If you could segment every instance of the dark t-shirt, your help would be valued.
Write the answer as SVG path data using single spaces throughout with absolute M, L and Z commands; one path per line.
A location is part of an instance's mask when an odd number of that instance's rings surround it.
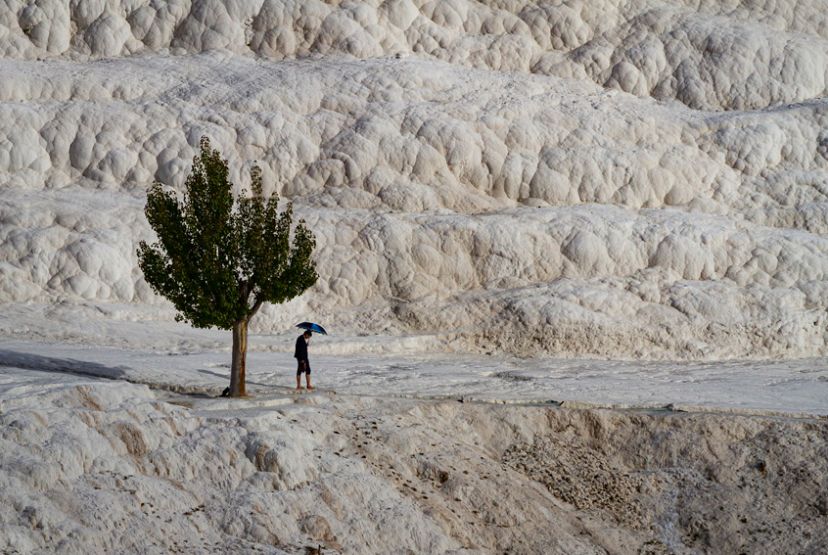
M 294 357 L 301 361 L 303 360 L 307 361 L 308 359 L 307 344 L 305 340 L 304 335 L 300 335 L 296 341 L 295 352 Z

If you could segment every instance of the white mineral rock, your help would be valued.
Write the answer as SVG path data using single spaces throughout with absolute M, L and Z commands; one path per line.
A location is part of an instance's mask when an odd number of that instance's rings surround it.
M 11 553 L 198 552 L 305 553 L 322 545 L 324 553 L 540 553 L 559 554 L 726 551 L 816 553 L 828 545 L 824 523 L 828 509 L 828 427 L 816 420 L 698 414 L 624 412 L 371 399 L 321 394 L 296 397 L 277 395 L 252 401 L 234 400 L 232 412 L 223 400 L 168 395 L 165 402 L 144 386 L 4 368 L 0 373 L 0 550 Z
M 640 0 L 620 6 L 613 2 L 417 2 L 411 1 L 342 3 L 274 1 L 78 2 L 9 0 L 0 12 L 0 302 L 20 306 L 132 305 L 120 318 L 138 319 L 147 306 L 159 307 L 170 320 L 170 307 L 149 290 L 135 262 L 136 243 L 154 238 L 142 213 L 146 188 L 154 179 L 180 189 L 199 138 L 207 134 L 230 160 L 232 177 L 242 189 L 253 161 L 262 164 L 267 190 L 288 197 L 317 233 L 320 282 L 300 300 L 257 316 L 257 330 L 277 330 L 310 313 L 352 333 L 392 330 L 422 333 L 461 329 L 451 349 L 623 357 L 686 358 L 817 356 L 827 353 L 825 324 L 828 214 L 828 101 L 828 17 L 820 1 L 684 3 Z M 17 336 L 50 335 L 46 322 Z

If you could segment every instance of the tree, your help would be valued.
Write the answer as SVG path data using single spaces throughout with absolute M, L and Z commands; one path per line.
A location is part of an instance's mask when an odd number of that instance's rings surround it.
M 145 215 L 159 239 L 153 246 L 141 241 L 137 252 L 139 263 L 147 282 L 155 292 L 169 299 L 177 310 L 176 320 L 188 322 L 198 328 L 232 329 L 233 342 L 230 392 L 232 396 L 244 396 L 248 323 L 264 302 L 281 303 L 299 295 L 315 283 L 318 277 L 312 257 L 316 238 L 301 219 L 295 227 L 291 244 L 292 203 L 280 214 L 277 209 L 279 197 L 275 194 L 266 199 L 263 194 L 261 168 L 254 166 L 251 172 L 252 195 L 234 199 L 226 161 L 217 150 L 212 150 L 208 139 L 202 136 L 199 154 L 194 157 L 192 170 L 186 181 L 183 201 L 172 191 L 165 191 L 160 183 L 154 182 L 148 193 Z

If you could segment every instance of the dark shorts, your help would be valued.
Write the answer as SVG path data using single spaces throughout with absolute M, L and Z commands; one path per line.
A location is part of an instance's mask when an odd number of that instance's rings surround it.
M 297 370 L 297 376 L 303 373 L 311 374 L 311 369 L 308 360 L 299 360 Z

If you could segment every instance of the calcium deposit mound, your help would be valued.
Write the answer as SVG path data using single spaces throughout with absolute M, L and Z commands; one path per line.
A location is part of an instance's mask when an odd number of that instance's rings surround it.
M 11 553 L 231 553 L 306 554 L 322 545 L 324 554 L 384 554 L 393 553 L 475 555 L 502 553 L 549 555 L 751 553 L 815 554 L 824 552 L 828 541 L 828 428 L 823 420 L 706 414 L 656 413 L 499 406 L 321 395 L 273 400 L 267 411 L 246 400 L 167 397 L 167 404 L 145 386 L 21 370 L 0 375 L 0 551 Z
M 172 319 L 170 306 L 151 293 L 136 266 L 136 242 L 153 238 L 142 213 L 145 189 L 153 179 L 180 188 L 199 137 L 207 134 L 229 159 L 240 188 L 253 159 L 263 166 L 269 189 L 289 198 L 317 232 L 320 281 L 302 300 L 264 311 L 257 323 L 261 330 L 282 329 L 309 311 L 352 333 L 427 334 L 448 328 L 456 331 L 446 348 L 530 354 L 689 358 L 825 355 L 828 257 L 828 14 L 821 0 L 665 1 L 371 1 L 367 2 L 155 0 L 77 2 L 8 0 L 0 10 L 0 300 L 6 308 L 0 327 L 5 335 L 48 336 L 51 311 L 86 311 L 84 318 Z
M 151 292 L 136 264 L 137 243 L 155 239 L 143 214 L 147 187 L 156 180 L 180 190 L 200 137 L 206 134 L 230 161 L 233 181 L 243 190 L 252 163 L 262 165 L 267 191 L 289 199 L 317 234 L 319 283 L 299 299 L 258 313 L 254 331 L 281 332 L 311 316 L 337 332 L 329 356 L 371 348 L 536 355 L 674 359 L 825 356 L 828 352 L 828 17 L 824 0 L 381 0 L 329 2 L 313 0 L 6 0 L 0 4 L 0 339 L 37 340 L 28 351 L 76 342 L 91 350 L 89 357 L 27 355 L 6 344 L 0 366 L 0 552 L 323 553 L 818 553 L 828 545 L 828 435 L 825 418 L 645 410 L 621 411 L 355 396 L 328 392 L 291 396 L 271 382 L 257 382 L 254 399 L 227 401 L 188 382 L 226 376 L 215 360 L 190 373 L 173 354 L 192 352 L 215 358 L 215 335 L 174 327 L 171 305 Z M 104 360 L 101 343 L 140 347 L 164 359 L 153 388 L 121 380 L 146 369 L 133 358 Z M 381 370 L 374 383 L 386 383 L 411 367 Z M 798 392 L 825 377 L 797 381 Z M 752 376 L 750 365 L 727 370 Z

